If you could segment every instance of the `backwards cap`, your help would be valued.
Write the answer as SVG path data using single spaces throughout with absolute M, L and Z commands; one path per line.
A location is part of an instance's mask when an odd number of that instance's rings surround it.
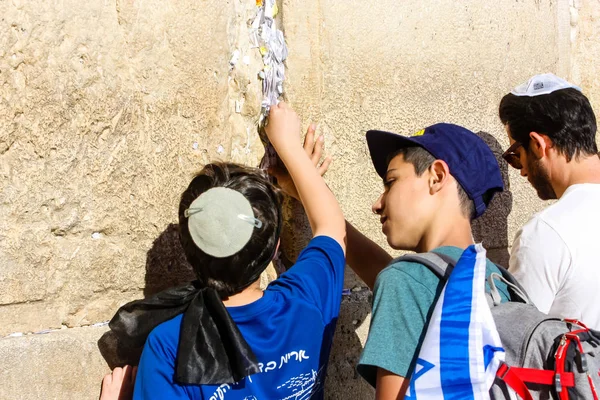
M 503 192 L 503 182 L 499 166 L 493 153 L 487 144 L 478 136 L 467 129 L 457 125 L 445 123 L 440 123 L 428 127 L 416 133 L 411 137 L 402 136 L 394 133 L 374 130 L 368 131 L 366 136 L 372 161 L 378 174 L 383 178 L 387 172 L 389 155 L 402 148 L 417 146 L 424 148 L 437 159 L 441 159 L 447 163 L 451 174 L 458 182 L 475 205 L 475 218 L 483 214 L 490 202 L 495 192 Z

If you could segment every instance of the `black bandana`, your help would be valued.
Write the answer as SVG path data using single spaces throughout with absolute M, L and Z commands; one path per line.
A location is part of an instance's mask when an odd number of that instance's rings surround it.
M 259 372 L 257 359 L 234 322 L 216 291 L 211 288 L 200 288 L 197 280 L 187 285 L 166 290 L 148 298 L 131 302 L 121 307 L 109 323 L 112 332 L 118 339 L 121 346 L 134 349 L 143 347 L 147 337 L 156 326 L 183 313 L 176 368 L 176 381 L 181 384 L 207 385 L 237 382 L 248 376 Z

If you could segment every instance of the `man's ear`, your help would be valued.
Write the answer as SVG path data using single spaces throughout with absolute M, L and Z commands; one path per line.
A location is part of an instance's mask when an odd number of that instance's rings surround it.
M 552 146 L 552 142 L 550 138 L 546 135 L 541 134 L 536 132 L 530 132 L 529 137 L 530 135 L 530 144 L 529 146 L 531 151 L 537 159 L 540 159 L 547 156 L 547 152 Z
M 438 159 L 433 162 L 429 169 L 429 183 L 431 195 L 441 190 L 448 181 L 450 175 L 448 166 L 446 162 Z

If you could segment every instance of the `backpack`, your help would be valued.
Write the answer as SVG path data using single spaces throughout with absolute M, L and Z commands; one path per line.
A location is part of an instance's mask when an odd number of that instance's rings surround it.
M 490 391 L 490 398 L 495 399 L 516 399 L 509 387 L 524 400 L 550 400 L 588 399 L 598 400 L 600 393 L 600 332 L 588 328 L 580 321 L 551 317 L 539 311 L 532 303 L 525 291 L 512 275 L 503 267 L 496 265 L 501 273 L 492 273 L 487 279 L 491 290 L 486 295 L 505 353 L 505 361 L 498 370 L 495 381 Z M 428 268 L 441 279 L 445 281 L 456 264 L 456 260 L 442 253 L 426 253 L 405 255 L 394 260 L 420 263 Z M 496 286 L 496 280 L 506 284 L 510 295 L 510 301 L 503 304 Z

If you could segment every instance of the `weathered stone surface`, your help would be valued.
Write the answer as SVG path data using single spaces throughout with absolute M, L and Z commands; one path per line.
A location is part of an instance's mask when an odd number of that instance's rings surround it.
M 571 72 L 572 80 L 576 83 L 580 85 L 583 91 L 590 100 L 592 106 L 595 111 L 597 120 L 600 118 L 600 68 L 598 64 L 600 57 L 600 42 L 598 39 L 600 36 L 600 0 L 571 0 L 569 9 L 570 13 L 570 34 L 572 47 Z M 600 149 L 600 135 L 596 134 L 596 142 Z
M 600 58 L 600 43 L 597 38 L 600 37 L 600 0 L 575 0 L 570 2 L 570 27 L 571 41 L 573 49 L 572 68 L 572 76 L 574 81 L 580 84 L 585 94 L 589 97 L 593 107 L 597 111 L 600 107 L 600 67 L 597 62 Z
M 72 400 L 98 399 L 102 377 L 109 371 L 96 346 L 96 342 L 106 328 L 85 327 L 58 331 L 42 335 L 32 335 L 24 337 L 0 339 L 0 381 L 0 400 L 47 400 L 52 399 L 61 400 L 74 399 Z
M 245 22 L 255 6 L 231 1 L 179 1 L 171 4 L 158 1 L 102 1 L 82 2 L 70 0 L 57 2 L 0 1 L 0 120 L 3 124 L 0 133 L 0 256 L 3 266 L 0 281 L 0 334 L 90 323 L 107 319 L 119 303 L 141 295 L 145 285 L 145 268 L 152 243 L 176 217 L 178 197 L 194 172 L 211 160 L 221 158 L 257 165 L 264 152 L 254 128 L 256 110 L 246 106 L 249 117 L 234 113 L 234 102 L 249 96 L 248 104 L 257 104 L 260 89 L 251 66 L 244 65 L 230 72 L 229 57 L 243 35 L 244 50 L 249 52 Z
M 248 48 L 245 21 L 252 13 L 252 3 L 210 2 L 201 7 L 188 0 L 167 6 L 160 2 L 128 2 L 48 3 L 38 6 L 18 1 L 2 4 L 0 71 L 3 129 L 1 135 L 0 175 L 3 189 L 0 252 L 5 265 L 0 283 L 0 316 L 5 322 L 2 333 L 84 324 L 107 319 L 118 304 L 141 294 L 146 284 L 147 251 L 175 218 L 177 197 L 194 171 L 213 158 L 227 158 L 256 165 L 263 151 L 253 126 L 261 90 L 252 68 L 261 59 Z M 498 3 L 484 7 L 445 1 L 433 7 L 425 3 L 401 5 L 383 2 L 377 7 L 328 2 L 320 5 L 289 1 L 281 8 L 290 50 L 288 96 L 304 117 L 320 120 L 328 147 L 336 160 L 327 179 L 338 196 L 350 221 L 384 245 L 377 221 L 368 210 L 380 192 L 380 183 L 371 168 L 364 140 L 364 131 L 375 127 L 407 133 L 438 120 L 456 122 L 490 134 L 499 151 L 507 142 L 496 116 L 497 101 L 509 88 L 535 71 L 559 69 L 563 55 L 557 52 L 565 38 L 556 35 L 561 20 L 554 2 Z M 489 248 L 507 248 L 516 229 L 541 206 L 530 187 L 512 171 L 508 173 L 512 192 L 499 197 L 494 208 L 475 228 L 475 233 Z M 236 47 L 251 56 L 252 63 L 229 69 L 229 53 Z M 286 234 L 298 244 L 306 242 L 306 224 L 297 224 Z M 538 17 L 525 29 L 519 30 L 525 14 Z M 42 318 L 18 318 L 50 309 Z M 236 100 L 244 104 L 241 114 L 232 111 Z M 349 274 L 348 287 L 362 284 Z
M 255 128 L 261 97 L 257 72 L 263 62 L 248 42 L 246 22 L 254 14 L 254 0 L 201 1 L 113 0 L 35 2 L 22 0 L 0 1 L 0 321 L 0 335 L 68 326 L 76 327 L 108 319 L 121 304 L 193 276 L 179 250 L 176 235 L 178 197 L 194 172 L 214 158 L 257 165 L 264 152 Z M 381 182 L 372 169 L 364 137 L 366 129 L 377 128 L 409 134 L 433 122 L 446 121 L 464 125 L 481 134 L 499 156 L 508 142 L 496 112 L 501 96 L 536 72 L 554 72 L 581 84 L 597 109 L 600 102 L 600 84 L 597 71 L 600 0 L 462 1 L 399 2 L 390 0 L 361 2 L 284 0 L 281 4 L 281 18 L 290 50 L 285 94 L 307 124 L 312 120 L 319 122 L 334 163 L 326 178 L 351 223 L 387 249 L 379 224 L 369 209 L 380 193 Z M 95 344 L 103 329 L 76 328 L 44 335 L 0 339 L 1 399 L 95 398 L 105 368 Z M 367 292 L 344 298 L 329 370 L 327 398 L 372 398 L 373 391 L 355 375 L 354 368 L 369 325 Z M 501 164 L 508 190 L 494 200 L 491 210 L 474 225 L 474 237 L 484 242 L 492 259 L 506 265 L 512 238 L 519 227 L 544 206 L 524 178 Z M 297 204 L 289 203 L 283 239 L 284 254 L 292 260 L 311 235 Z M 251 61 L 229 66 L 230 55 L 236 48 Z M 348 288 L 364 286 L 349 270 L 344 286 Z
M 568 75 L 569 53 L 562 50 L 569 47 L 568 30 L 563 34 L 568 23 L 568 8 L 561 2 L 520 2 L 504 1 L 482 4 L 476 1 L 458 2 L 453 1 L 405 3 L 385 1 L 376 4 L 330 1 L 314 3 L 291 0 L 284 2 L 284 19 L 288 43 L 292 51 L 288 60 L 289 78 L 287 86 L 288 96 L 304 118 L 304 122 L 317 121 L 326 139 L 326 145 L 335 160 L 326 179 L 339 199 L 348 219 L 373 239 L 386 246 L 377 218 L 371 214 L 370 207 L 381 191 L 381 181 L 372 168 L 364 136 L 366 130 L 375 128 L 410 134 L 432 123 L 443 121 L 461 124 L 485 136 L 499 157 L 508 140 L 496 113 L 500 98 L 519 82 L 540 71 L 552 71 L 564 75 Z M 502 167 L 508 191 L 495 199 L 493 206 L 474 227 L 475 237 L 491 249 L 505 249 L 511 245 L 515 232 L 535 212 L 544 206 L 526 181 L 503 163 Z
M 326 398 L 331 400 L 354 399 L 374 399 L 374 390 L 356 371 L 356 366 L 366 339 L 370 321 L 370 315 L 371 295 L 370 291 L 359 291 L 343 297 L 336 331 L 334 344 L 331 350 L 331 355 L 329 361 L 328 374 L 326 382 Z

